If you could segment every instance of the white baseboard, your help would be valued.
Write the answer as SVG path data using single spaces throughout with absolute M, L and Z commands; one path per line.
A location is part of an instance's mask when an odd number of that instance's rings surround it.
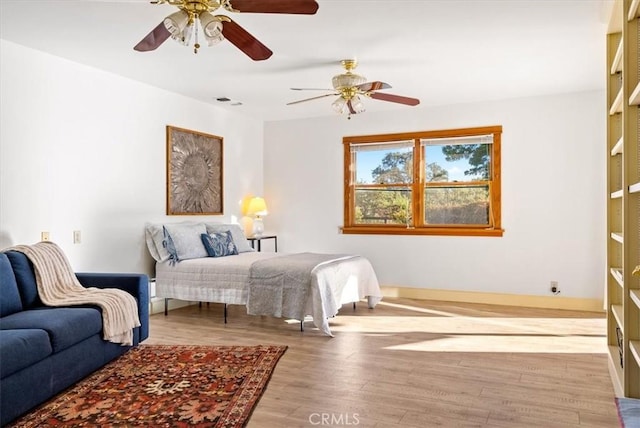
M 557 296 L 540 296 L 482 292 L 429 289 L 394 286 L 380 286 L 384 297 L 394 297 L 455 302 L 476 303 L 538 308 L 573 310 L 600 312 L 605 311 L 602 299 L 573 298 Z M 155 297 L 150 300 L 150 314 L 164 313 L 164 298 Z M 199 302 L 183 301 L 169 298 L 168 309 L 171 310 L 196 304 Z
M 577 310 L 600 312 L 605 311 L 602 299 L 575 298 L 556 296 L 540 296 L 482 292 L 428 289 L 392 286 L 380 286 L 384 297 L 393 297 L 410 298 L 424 300 L 431 300 L 489 304 L 524 307 L 554 309 Z

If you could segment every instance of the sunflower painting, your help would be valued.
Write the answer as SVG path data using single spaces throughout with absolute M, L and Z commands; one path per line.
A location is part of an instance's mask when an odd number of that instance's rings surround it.
M 167 215 L 204 215 L 223 214 L 223 138 L 185 129 L 167 126 Z

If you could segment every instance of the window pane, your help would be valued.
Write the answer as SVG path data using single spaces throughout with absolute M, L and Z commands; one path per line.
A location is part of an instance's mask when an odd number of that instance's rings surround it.
M 430 182 L 448 182 L 480 181 L 489 180 L 490 176 L 490 166 L 491 144 L 466 144 L 444 145 L 431 144 L 424 146 L 425 154 L 425 181 Z
M 410 217 L 411 213 L 411 191 L 405 187 L 399 188 L 395 188 L 391 187 L 386 189 L 364 189 L 360 188 L 355 190 L 355 222 L 358 224 L 406 224 L 411 221 Z
M 466 186 L 464 187 L 427 187 L 425 190 L 425 223 L 431 225 L 445 224 L 464 225 L 472 225 L 478 224 L 485 225 L 489 225 L 489 190 L 488 186 Z
M 356 180 L 356 184 L 387 184 L 412 183 L 413 179 L 412 175 L 413 171 L 413 148 L 400 145 L 397 148 L 376 150 L 357 151 L 355 154 Z

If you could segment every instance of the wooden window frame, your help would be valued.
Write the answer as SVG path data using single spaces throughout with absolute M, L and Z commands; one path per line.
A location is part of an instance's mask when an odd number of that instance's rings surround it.
M 344 223 L 341 233 L 348 234 L 423 235 L 477 236 L 502 237 L 504 232 L 501 225 L 501 140 L 502 126 L 494 126 L 441 130 L 403 133 L 343 137 L 344 159 Z M 489 201 L 491 225 L 439 225 L 435 226 L 423 224 L 424 214 L 424 189 L 439 184 L 426 184 L 424 174 L 424 152 L 420 141 L 425 139 L 466 137 L 493 134 L 493 141 L 491 145 L 491 168 L 490 179 L 486 182 L 490 189 Z M 412 191 L 412 213 L 413 225 L 392 224 L 355 224 L 355 198 L 356 180 L 355 155 L 351 149 L 351 144 L 374 144 L 399 142 L 413 140 L 413 182 L 410 186 Z M 469 185 L 466 181 L 460 186 Z M 448 186 L 454 183 L 448 182 Z

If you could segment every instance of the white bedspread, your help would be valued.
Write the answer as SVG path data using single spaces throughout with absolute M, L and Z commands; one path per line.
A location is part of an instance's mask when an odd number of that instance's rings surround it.
M 283 255 L 283 253 L 257 252 L 245 252 L 234 256 L 185 260 L 172 266 L 166 263 L 156 263 L 156 293 L 158 297 L 184 300 L 247 305 L 250 266 L 253 262 Z M 369 307 L 373 309 L 382 297 L 375 271 L 368 260 L 360 256 L 351 258 L 321 265 L 312 271 L 311 292 L 307 300 L 305 312 L 313 318 L 314 325 L 327 335 L 333 336 L 329 327 L 328 318 L 335 316 L 343 304 L 358 301 L 367 297 Z

